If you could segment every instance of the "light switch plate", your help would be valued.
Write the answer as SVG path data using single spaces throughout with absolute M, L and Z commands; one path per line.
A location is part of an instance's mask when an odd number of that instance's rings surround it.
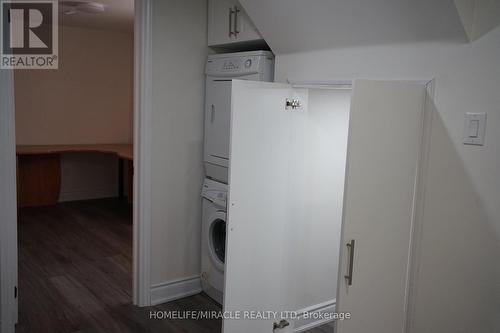
M 484 145 L 485 138 L 486 122 L 486 113 L 465 113 L 465 123 L 463 135 L 463 143 L 469 145 Z

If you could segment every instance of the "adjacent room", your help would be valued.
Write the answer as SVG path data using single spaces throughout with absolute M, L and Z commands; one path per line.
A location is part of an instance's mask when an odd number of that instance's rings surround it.
M 101 3 L 74 1 L 59 1 L 59 70 L 30 70 L 16 71 L 14 77 L 17 168 L 18 233 L 19 258 L 19 322 L 16 332 L 72 332 L 87 327 L 95 311 L 132 303 L 132 252 L 133 230 L 132 225 L 133 121 L 134 15 L 133 0 Z M 102 320 L 110 321 L 102 314 Z

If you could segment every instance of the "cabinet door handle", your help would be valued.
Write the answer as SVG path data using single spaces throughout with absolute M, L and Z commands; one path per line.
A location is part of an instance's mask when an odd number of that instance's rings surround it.
M 240 10 L 237 5 L 236 7 L 235 5 L 234 10 L 235 15 L 234 26 L 234 35 L 237 36 L 240 32 L 238 28 L 238 18 L 240 11 Z
M 348 249 L 348 274 L 344 276 L 346 280 L 348 286 L 352 286 L 353 272 L 354 258 L 355 240 L 351 240 L 350 242 L 346 244 L 346 245 Z
M 290 324 L 289 322 L 285 320 L 281 320 L 278 324 L 278 322 L 274 322 L 273 325 L 273 331 L 277 330 L 278 329 L 282 329 L 286 327 L 290 326 Z
M 232 37 L 235 32 L 233 32 L 233 15 L 235 14 L 235 10 L 234 12 L 233 8 L 229 8 L 229 37 Z
M 213 123 L 215 119 L 215 107 L 213 103 L 211 106 L 211 114 L 210 119 L 211 123 Z

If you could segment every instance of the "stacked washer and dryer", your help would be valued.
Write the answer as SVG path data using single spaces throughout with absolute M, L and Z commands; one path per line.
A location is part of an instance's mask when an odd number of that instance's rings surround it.
M 224 270 L 226 250 L 226 224 L 231 222 L 226 221 L 228 182 L 229 150 L 231 106 L 231 79 L 236 79 L 256 81 L 273 81 L 274 73 L 274 58 L 273 53 L 266 51 L 245 52 L 209 55 L 206 65 L 205 139 L 204 144 L 204 161 L 206 176 L 202 191 L 202 211 L 201 278 L 203 290 L 212 298 L 222 305 L 224 282 Z

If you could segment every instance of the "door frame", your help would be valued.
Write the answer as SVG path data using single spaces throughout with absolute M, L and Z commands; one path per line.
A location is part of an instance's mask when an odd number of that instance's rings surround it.
M 152 154 L 151 148 L 152 138 L 151 131 L 152 123 L 152 30 L 153 0 L 135 0 L 134 53 L 134 159 L 134 163 L 133 226 L 133 304 L 140 306 L 151 306 L 151 295 L 150 291 L 151 283 L 151 226 L 152 222 L 151 207 L 151 192 L 152 182 L 151 178 Z
M 17 274 L 18 261 L 17 246 L 17 209 L 16 176 L 15 131 L 14 94 L 14 81 L 13 70 L 7 70 L 1 69 L 0 74 L 0 181 L 1 185 L 0 190 L 1 199 L 0 202 L 0 297 L 0 333 L 14 333 L 17 320 L 17 298 L 15 294 L 18 279 Z
M 151 130 L 152 124 L 151 120 L 152 110 L 151 106 L 152 66 L 152 0 L 135 0 L 134 45 L 134 177 L 133 209 L 133 305 L 146 306 L 151 304 L 150 292 L 151 252 L 150 246 L 151 228 Z M 18 315 L 17 298 L 12 297 L 18 282 L 17 227 L 16 162 L 14 88 L 14 74 L 12 70 L 0 70 L 0 160 L 0 183 L 5 184 L 0 190 L 2 197 L 0 201 L 0 257 L 0 333 L 14 333 Z

